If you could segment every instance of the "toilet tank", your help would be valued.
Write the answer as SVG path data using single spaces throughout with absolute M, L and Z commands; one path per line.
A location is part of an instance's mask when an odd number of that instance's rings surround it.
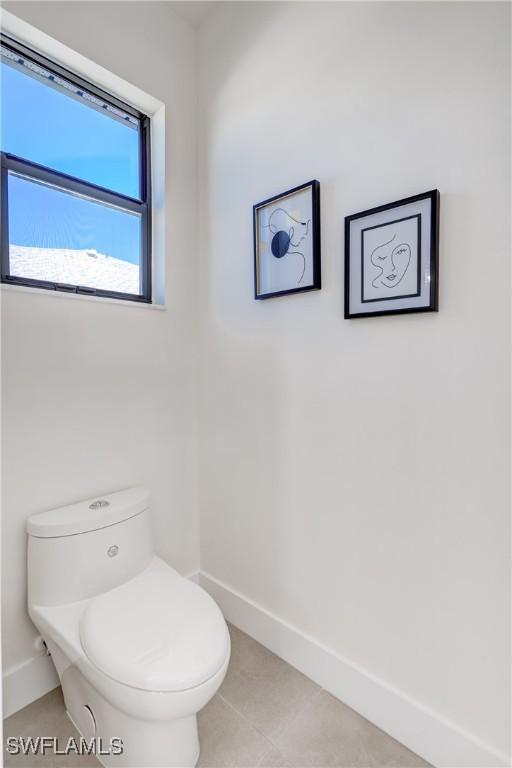
M 27 521 L 28 543 L 28 605 L 59 605 L 89 598 L 112 589 L 137 575 L 147 567 L 154 554 L 149 512 L 150 498 L 147 489 L 138 487 L 125 490 L 34 515 Z

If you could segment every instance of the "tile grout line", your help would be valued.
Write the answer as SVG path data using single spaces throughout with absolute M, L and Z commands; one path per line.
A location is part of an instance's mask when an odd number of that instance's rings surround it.
M 286 732 L 296 721 L 308 707 L 312 705 L 314 701 L 318 698 L 324 689 L 319 687 L 315 692 L 311 694 L 305 702 L 298 709 L 295 713 L 284 726 L 279 735 L 279 736 L 283 736 Z M 274 747 L 281 753 L 281 749 L 279 745 L 269 738 Z
M 217 694 L 222 700 L 227 705 L 259 734 L 263 737 L 268 744 L 275 749 L 282 755 L 281 749 L 278 743 L 274 739 L 279 737 L 271 737 L 264 733 L 250 718 L 240 711 L 228 700 L 219 691 Z M 312 693 L 297 710 L 283 727 L 279 734 L 279 736 L 285 733 L 288 728 L 294 723 L 307 707 L 311 705 L 314 700 L 325 690 L 319 686 L 317 690 Z M 283 659 L 283 664 L 288 664 Z
M 269 653 L 276 657 L 284 665 L 297 672 L 318 688 L 311 693 L 303 703 L 285 724 L 279 734 L 279 736 L 283 735 L 306 709 L 325 689 L 320 686 L 313 680 L 287 662 L 281 657 L 260 643 L 249 635 L 247 636 L 260 645 Z M 283 757 L 280 746 L 274 739 L 278 737 L 271 737 L 262 732 L 258 726 L 248 717 L 241 712 L 223 696 L 220 691 L 216 694 L 237 714 L 246 722 L 251 726 Z M 239 632 L 246 634 L 238 627 L 231 623 L 234 628 Z
M 256 724 L 251 721 L 246 715 L 241 712 L 228 700 L 219 692 L 216 695 L 236 714 L 245 722 L 251 726 L 260 736 L 262 736 L 269 746 L 273 747 L 277 746 L 269 739 L 269 737 L 260 730 Z

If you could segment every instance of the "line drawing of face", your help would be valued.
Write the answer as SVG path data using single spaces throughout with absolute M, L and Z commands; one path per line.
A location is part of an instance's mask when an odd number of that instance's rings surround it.
M 273 236 L 271 243 L 271 251 L 274 257 L 278 259 L 282 258 L 287 255 L 298 255 L 302 257 L 303 263 L 302 271 L 298 280 L 299 285 L 302 281 L 306 267 L 306 260 L 304 254 L 300 251 L 294 250 L 290 250 L 291 247 L 298 248 L 307 237 L 309 233 L 309 227 L 311 220 L 304 222 L 299 221 L 286 212 L 283 208 L 278 208 L 270 215 L 269 220 L 268 227 Z
M 396 238 L 396 233 L 391 239 L 375 248 L 370 255 L 370 262 L 379 270 L 379 274 L 371 281 L 374 288 L 394 288 L 402 281 L 408 269 L 411 259 L 411 246 L 407 243 L 401 243 L 393 247 L 393 243 Z

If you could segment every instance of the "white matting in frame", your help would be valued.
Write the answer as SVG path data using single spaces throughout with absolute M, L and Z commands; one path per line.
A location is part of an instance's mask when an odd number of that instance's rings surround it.
M 411 312 L 436 311 L 438 298 L 438 240 L 439 192 L 435 190 L 352 215 L 345 219 L 345 317 L 350 318 Z

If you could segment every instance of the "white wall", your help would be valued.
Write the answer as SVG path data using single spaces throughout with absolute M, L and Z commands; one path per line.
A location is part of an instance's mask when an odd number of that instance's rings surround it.
M 30 513 L 138 483 L 151 487 L 159 553 L 185 574 L 198 570 L 196 355 L 197 312 L 194 303 L 196 279 L 195 255 L 196 143 L 196 48 L 193 30 L 162 3 L 21 3 L 7 3 L 3 7 L 165 103 L 168 118 L 166 136 L 167 212 L 167 311 L 2 289 L 3 495 L 4 674 L 35 655 L 33 640 L 36 633 L 26 614 L 25 520 Z
M 200 188 L 202 228 L 198 250 L 202 320 L 201 391 L 201 570 L 321 642 L 497 751 L 509 751 L 509 482 L 510 138 L 509 5 L 505 3 L 225 3 L 200 31 Z M 440 313 L 344 321 L 342 313 L 343 216 L 436 187 L 441 190 Z M 258 302 L 253 301 L 251 205 L 312 178 L 321 181 L 323 289 L 318 292 Z
M 508 751 L 509 415 L 509 7 L 507 3 L 225 3 L 213 12 L 200 33 L 199 218 L 196 214 L 196 39 L 164 3 L 10 2 L 4 7 L 164 102 L 167 115 L 167 312 L 2 289 L 4 672 L 34 656 L 34 630 L 25 613 L 25 519 L 32 512 L 138 482 L 152 487 L 159 552 L 185 574 L 198 569 L 198 500 L 201 508 L 201 569 L 470 734 L 497 751 Z M 440 314 L 344 321 L 342 315 L 342 240 L 344 215 L 434 187 L 442 190 Z M 252 300 L 252 203 L 316 176 L 322 184 L 322 291 L 258 303 Z M 199 447 L 200 499 L 196 463 Z

